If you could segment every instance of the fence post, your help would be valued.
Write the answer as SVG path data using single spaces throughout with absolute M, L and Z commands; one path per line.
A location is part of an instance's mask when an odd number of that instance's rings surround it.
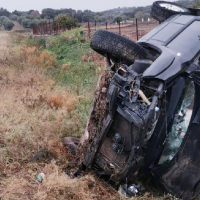
M 107 29 L 107 20 L 106 22 L 106 31 Z
M 121 22 L 119 20 L 119 33 L 121 36 L 121 26 L 120 28 Z
M 51 36 L 51 24 L 49 19 L 49 32 Z
M 44 26 L 45 24 L 43 22 L 42 27 L 42 36 L 44 34 L 44 30 L 45 30 Z
M 88 36 L 90 40 L 90 24 L 88 20 Z
M 136 30 L 137 42 L 139 38 L 138 35 L 138 21 L 136 17 Z
M 61 33 L 60 32 L 60 28 L 59 30 L 60 26 L 59 28 L 59 21 L 57 24 L 57 34 Z
M 35 33 L 35 26 L 33 26 L 33 36 Z
M 95 22 L 95 32 L 96 30 L 96 20 Z
M 54 18 L 51 24 L 51 26 L 52 34 L 56 33 L 55 32 L 55 25 Z
M 40 24 L 40 35 L 42 35 L 42 24 Z

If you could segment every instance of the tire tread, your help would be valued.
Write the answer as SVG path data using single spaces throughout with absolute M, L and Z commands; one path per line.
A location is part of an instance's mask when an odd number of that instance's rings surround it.
M 113 57 L 124 61 L 130 64 L 133 63 L 136 58 L 147 59 L 149 56 L 148 51 L 138 44 L 124 37 L 112 32 L 104 30 L 98 29 L 94 34 L 91 40 L 91 42 L 90 47 L 97 52 L 105 56 L 106 54 L 107 53 Z

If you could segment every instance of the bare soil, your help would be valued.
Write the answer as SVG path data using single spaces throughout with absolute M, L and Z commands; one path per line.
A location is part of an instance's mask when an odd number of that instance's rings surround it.
M 12 30 L 23 30 L 24 29 L 23 26 L 18 23 L 19 22 L 14 21 L 13 24 L 14 22 L 14 26 Z

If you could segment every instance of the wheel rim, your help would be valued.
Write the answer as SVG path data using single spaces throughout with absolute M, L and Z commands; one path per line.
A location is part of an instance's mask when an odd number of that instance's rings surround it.
M 179 12 L 184 12 L 187 10 L 185 9 L 175 5 L 164 3 L 163 3 L 158 4 L 162 7 L 172 11 Z
M 181 101 L 177 107 L 175 114 L 174 120 L 173 121 L 171 130 L 167 139 L 166 142 L 164 149 L 158 164 L 163 164 L 168 162 L 173 159 L 173 158 L 176 154 L 177 153 L 179 148 L 188 129 L 192 114 L 194 101 L 195 89 L 194 83 L 193 81 L 189 81 L 185 89 L 185 91 L 181 99 Z

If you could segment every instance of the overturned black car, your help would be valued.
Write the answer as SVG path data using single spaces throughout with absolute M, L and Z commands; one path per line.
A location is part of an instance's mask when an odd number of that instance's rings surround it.
M 200 18 L 198 9 L 188 9 L 171 2 L 157 1 L 152 6 L 152 16 L 162 23 L 142 38 L 136 43 L 121 36 L 114 33 L 103 30 L 96 30 L 91 41 L 91 48 L 107 58 L 107 69 L 101 76 L 95 93 L 95 97 L 88 121 L 86 130 L 80 141 L 83 146 L 87 146 L 82 163 L 82 169 L 93 169 L 100 175 L 106 177 L 117 185 L 122 185 L 125 192 L 129 196 L 136 194 L 139 190 L 137 187 L 132 185 L 136 177 L 149 176 L 161 184 L 170 193 L 180 198 L 187 199 L 196 199 L 200 198 L 200 80 Z

